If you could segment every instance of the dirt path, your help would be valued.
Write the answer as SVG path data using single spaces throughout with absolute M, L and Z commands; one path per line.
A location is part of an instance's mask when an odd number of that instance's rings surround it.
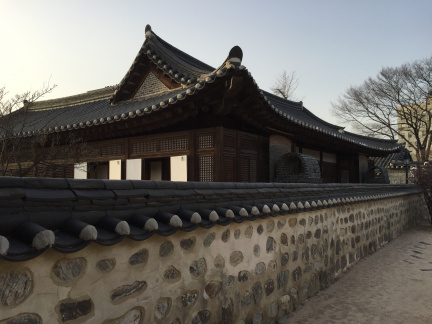
M 432 231 L 430 227 L 424 227 L 409 230 L 372 255 L 357 264 L 340 279 L 328 288 L 308 301 L 285 320 L 283 324 L 298 323 L 358 323 L 377 324 L 387 323 L 432 324 Z

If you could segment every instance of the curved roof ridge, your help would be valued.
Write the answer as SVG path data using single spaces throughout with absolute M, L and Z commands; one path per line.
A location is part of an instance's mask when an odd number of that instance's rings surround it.
M 215 70 L 215 68 L 199 60 L 184 52 L 172 45 L 167 42 L 160 37 L 154 32 L 150 29 L 151 34 L 155 37 L 155 39 L 164 47 L 159 49 L 163 49 L 164 48 L 173 53 L 174 54 L 176 58 L 181 58 L 184 63 L 187 64 L 204 71 L 211 72 Z M 150 39 L 150 41 L 154 40 L 150 37 L 149 36 L 146 40 L 146 42 Z M 165 52 L 169 55 L 170 53 Z M 146 32 L 146 38 L 147 34 Z
M 46 100 L 32 102 L 29 109 L 34 111 L 55 109 L 62 108 L 70 106 L 74 106 L 78 104 L 82 104 L 100 100 L 105 99 L 109 99 L 117 85 L 112 86 L 107 86 L 103 88 L 92 90 L 86 92 L 64 97 Z
M 302 101 L 295 101 L 283 98 L 279 96 L 264 90 L 260 89 L 266 96 L 271 98 L 273 100 L 282 102 L 286 102 L 295 106 L 298 106 L 301 110 L 302 108 Z
M 389 139 L 379 138 L 363 135 L 355 133 L 350 132 L 348 131 L 344 131 L 345 134 L 358 137 L 359 138 L 371 140 L 377 141 L 385 143 L 397 143 L 397 140 Z M 403 146 L 402 143 L 401 146 Z

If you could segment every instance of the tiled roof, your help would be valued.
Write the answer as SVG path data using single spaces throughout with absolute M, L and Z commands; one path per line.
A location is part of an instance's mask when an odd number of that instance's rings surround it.
M 244 77 L 250 81 L 252 93 L 261 98 L 264 103 L 263 109 L 276 113 L 287 126 L 294 124 L 312 133 L 345 142 L 358 147 L 360 152 L 363 149 L 390 153 L 398 150 L 399 146 L 396 141 L 370 138 L 344 131 L 342 127 L 330 124 L 317 117 L 304 107 L 302 102 L 295 102 L 283 99 L 260 89 L 249 71 L 241 64 L 242 52 L 238 46 L 233 48 L 227 58 L 219 68 L 215 69 L 170 45 L 158 36 L 147 25 L 146 32 L 146 39 L 131 67 L 117 87 L 114 93 L 110 92 L 114 87 L 98 90 L 82 95 L 37 103 L 30 110 L 31 117 L 27 120 L 32 120 L 18 136 L 30 136 L 36 132 L 41 131 L 50 133 L 88 127 L 95 125 L 114 122 L 145 115 L 163 108 L 174 106 L 180 101 L 197 93 L 209 87 L 218 78 L 234 75 Z M 172 79 L 172 81 L 179 84 L 180 88 L 159 93 L 155 96 L 151 97 L 121 101 L 115 101 L 116 97 L 126 85 L 142 61 L 145 56 L 148 61 Z M 108 100 L 114 103 L 110 105 Z
M 416 187 L 409 185 L 326 184 L 237 183 L 202 183 L 198 182 L 87 180 L 2 177 L 0 181 L 0 255 L 5 259 L 13 261 L 21 261 L 34 258 L 50 247 L 62 252 L 69 253 L 82 249 L 92 242 L 104 245 L 114 245 L 126 237 L 135 240 L 144 240 L 156 233 L 163 236 L 170 235 L 177 231 L 191 231 L 199 227 L 210 228 L 217 224 L 226 226 L 233 222 L 253 221 L 258 218 L 277 217 L 290 213 L 321 209 L 416 193 Z
M 399 151 L 394 153 L 388 154 L 387 156 L 381 157 L 372 157 L 368 158 L 371 159 L 374 163 L 374 165 L 379 167 L 388 168 L 399 166 L 399 167 L 403 165 L 405 159 L 408 159 L 410 163 L 412 163 L 412 159 L 409 150 L 403 147 L 401 147 Z

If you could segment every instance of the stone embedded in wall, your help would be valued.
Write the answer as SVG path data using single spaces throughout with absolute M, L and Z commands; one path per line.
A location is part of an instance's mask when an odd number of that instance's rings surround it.
M 288 311 L 290 307 L 290 302 L 291 298 L 290 295 L 284 295 L 279 298 L 280 305 L 283 310 Z
M 306 239 L 310 239 L 312 236 L 312 232 L 311 231 L 307 231 L 306 235 Z
M 320 239 L 321 237 L 321 229 L 317 229 L 314 234 L 314 236 L 316 239 Z
M 215 233 L 213 232 L 211 233 L 209 233 L 205 239 L 203 243 L 203 246 L 206 247 L 210 247 L 210 246 L 213 242 L 215 238 Z
M 58 284 L 63 285 L 70 285 L 78 279 L 83 272 L 86 265 L 86 259 L 79 257 L 80 258 L 68 259 L 62 259 L 57 261 L 54 265 L 52 269 L 53 278 Z
M 222 238 L 221 236 L 222 241 L 226 243 L 226 241 L 227 243 L 230 237 L 230 230 L 228 229 L 222 233 Z
M 42 319 L 38 314 L 26 313 L 22 313 L 11 318 L 5 319 L 0 319 L 0 324 L 43 324 Z
M 355 259 L 355 258 L 354 254 L 350 252 L 349 255 L 349 263 L 352 264 L 354 263 Z
M 273 230 L 275 226 L 275 222 L 272 220 L 271 220 L 267 222 L 266 226 L 266 230 L 268 233 L 273 231 Z
M 308 219 L 308 226 L 310 227 L 314 222 L 314 218 L 311 216 L 309 216 Z
M 164 272 L 164 273 L 163 277 L 165 281 L 170 282 L 175 282 L 180 280 L 181 278 L 181 272 L 173 266 L 169 266 Z
M 302 253 L 302 259 L 305 263 L 309 262 L 309 247 L 306 247 Z
M 307 283 L 303 283 L 301 286 L 301 288 L 299 293 L 299 297 L 300 301 L 303 301 L 307 299 L 308 297 L 309 292 L 308 285 Z
M 289 295 L 290 295 L 291 299 L 294 303 L 295 304 L 297 303 L 299 299 L 298 297 L 298 293 L 296 289 L 295 288 L 291 288 Z
M 341 258 L 341 268 L 344 269 L 346 268 L 347 264 L 347 258 L 344 254 Z
M 296 241 L 295 235 L 291 235 L 291 244 L 294 245 L 295 245 Z
M 299 244 L 303 244 L 304 242 L 304 235 L 303 234 L 299 234 L 298 238 L 298 242 Z
M 78 319 L 83 320 L 82 316 L 87 319 L 91 317 L 94 307 L 92 300 L 89 297 L 88 299 L 76 300 L 68 299 L 60 301 L 59 305 L 57 307 L 60 317 L 61 322 L 65 322 Z
M 174 321 L 170 323 L 173 324 L 182 324 L 179 318 L 175 318 L 177 319 L 174 319 Z
M 297 267 L 297 268 L 293 270 L 292 275 L 294 281 L 296 282 L 300 280 L 302 276 L 302 270 L 300 266 Z
M 259 275 L 263 273 L 266 269 L 266 266 L 264 262 L 261 262 L 257 263 L 257 264 L 255 268 L 255 274 Z
M 288 219 L 288 223 L 291 228 L 295 227 L 297 223 L 297 219 L 296 217 L 292 217 Z
M 261 303 L 260 302 L 262 298 L 263 290 L 263 288 L 261 282 L 255 282 L 252 287 L 253 299 L 255 304 Z
M 274 251 L 274 250 L 276 246 L 276 242 L 273 237 L 272 238 L 271 236 L 267 238 L 266 247 L 266 252 L 269 253 L 273 251 Z
M 115 268 L 116 264 L 116 259 L 112 258 L 108 259 L 99 260 L 96 264 L 96 268 L 100 271 L 106 273 L 110 272 L 111 271 Z
M 225 266 L 225 259 L 219 254 L 215 257 L 214 262 L 214 266 L 218 269 L 223 269 Z
M 269 305 L 269 306 L 267 310 L 268 317 L 273 318 L 275 318 L 277 316 L 278 312 L 278 301 L 277 300 L 273 302 Z
M 195 246 L 196 240 L 195 236 L 192 236 L 192 237 L 185 239 L 181 240 L 180 243 L 181 248 L 187 251 L 190 250 Z
M 196 278 L 198 278 L 202 276 L 206 273 L 207 269 L 206 259 L 202 258 L 201 259 L 193 261 L 189 269 L 192 276 Z
M 281 271 L 277 276 L 277 289 L 280 290 L 280 289 L 285 287 L 288 285 L 289 277 L 289 272 L 287 271 Z
M 282 233 L 281 236 L 280 241 L 282 245 L 287 246 L 288 246 L 288 238 L 286 234 L 284 233 Z
M 192 319 L 192 324 L 204 324 L 209 323 L 210 319 L 211 319 L 211 315 L 210 311 L 206 310 L 201 310 L 203 311 L 199 311 Z
M 335 263 L 335 270 L 337 273 L 340 269 L 340 261 L 338 258 Z
M 243 254 L 241 251 L 235 251 L 230 254 L 230 262 L 231 266 L 235 267 L 236 266 L 240 264 L 243 260 L 244 259 Z
M 147 249 L 143 249 L 133 254 L 129 259 L 129 264 L 133 266 L 136 265 L 141 264 L 145 265 L 148 259 L 148 253 Z
M 236 229 L 234 232 L 234 237 L 235 239 L 239 239 L 240 237 L 241 232 L 240 229 Z
M 232 299 L 230 298 L 223 303 L 222 308 L 222 323 L 224 324 L 228 324 L 233 323 L 234 308 Z
M 147 287 L 147 283 L 144 281 L 135 281 L 134 283 L 126 285 L 121 286 L 113 290 L 111 294 L 111 300 L 115 302 L 121 301 L 122 300 L 133 295 L 135 295 L 144 292 Z
M 231 287 L 235 282 L 235 277 L 231 275 L 230 274 L 227 278 L 227 283 L 225 284 L 229 287 Z
M 0 306 L 16 306 L 20 304 L 32 293 L 33 287 L 33 278 L 32 274 L 30 270 L 26 268 L 18 269 L 20 270 L 0 272 Z
M 285 253 L 281 254 L 281 266 L 286 266 L 288 264 L 289 260 L 289 255 L 286 251 Z
M 238 282 L 245 282 L 249 280 L 250 276 L 251 276 L 249 271 L 245 270 L 243 270 L 238 273 Z
M 191 305 L 194 305 L 197 300 L 199 293 L 197 290 L 192 290 L 184 292 L 181 297 L 181 302 L 183 306 L 183 307 L 187 307 Z
M 312 258 L 315 259 L 318 253 L 318 248 L 316 244 L 312 244 L 310 251 Z
M 210 298 L 213 298 L 217 296 L 217 295 L 220 291 L 222 287 L 222 282 L 220 281 L 214 280 L 209 282 L 208 282 L 205 287 L 205 291 L 206 295 Z
M 255 244 L 253 248 L 253 252 L 255 256 L 256 257 L 260 257 L 260 246 L 257 244 Z
M 174 246 L 172 242 L 168 240 L 164 242 L 163 242 L 160 247 L 159 252 L 160 257 L 166 257 L 172 254 L 174 249 Z
M 261 235 L 263 233 L 264 229 L 262 225 L 260 225 L 262 224 L 258 225 L 257 230 L 258 235 Z
M 252 324 L 261 324 L 262 322 L 262 310 L 260 309 L 256 312 L 255 312 L 251 320 L 252 320 Z
M 245 231 L 245 237 L 247 238 L 251 238 L 253 234 L 253 226 L 248 226 Z
M 246 291 L 244 295 L 241 298 L 240 302 L 241 306 L 245 307 L 246 306 L 250 305 L 252 301 L 252 299 L 251 295 L 249 291 Z
M 299 222 L 300 225 L 302 226 L 306 226 L 306 220 L 303 218 L 301 218 Z
M 145 315 L 145 311 L 143 307 L 138 307 L 130 310 L 120 317 L 112 320 L 107 320 L 102 323 L 104 324 L 141 324 L 143 319 Z
M 271 260 L 268 262 L 267 269 L 270 271 L 276 271 L 277 269 L 277 262 L 275 260 Z
M 298 252 L 297 251 L 293 251 L 292 256 L 292 260 L 293 262 L 297 261 L 298 257 Z
M 275 284 L 273 279 L 269 279 L 265 282 L 264 287 L 264 288 L 266 295 L 267 296 L 271 295 L 274 291 L 275 287 Z
M 339 254 L 341 250 L 341 241 L 338 239 L 336 242 L 336 247 L 335 254 L 338 255 L 339 255 Z
M 278 229 L 282 229 L 286 224 L 286 220 L 284 217 L 283 219 L 279 219 L 277 223 L 277 225 Z
M 168 297 L 162 297 L 164 298 L 159 298 L 156 304 L 154 314 L 156 318 L 160 320 L 165 318 L 169 313 L 171 310 L 172 303 L 172 299 Z

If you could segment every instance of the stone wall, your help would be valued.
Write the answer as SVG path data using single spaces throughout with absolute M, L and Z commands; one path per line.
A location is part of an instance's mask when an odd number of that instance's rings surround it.
M 318 209 L 308 206 L 302 209 L 291 208 L 289 214 L 230 224 L 226 226 L 218 225 L 208 229 L 200 227 L 190 232 L 180 231 L 168 236 L 155 235 L 141 242 L 127 238 L 112 246 L 104 246 L 93 243 L 78 252 L 66 254 L 50 249 L 34 259 L 21 262 L 10 262 L 0 258 L 0 323 L 133 323 L 266 323 L 275 321 L 327 286 L 362 258 L 375 251 L 400 234 L 420 212 L 420 198 L 414 194 L 349 203 L 329 208 Z
M 275 182 L 284 183 L 321 183 L 322 181 L 320 169 L 318 162 L 315 158 L 309 155 L 302 154 L 298 153 L 286 153 L 280 157 L 276 165 L 276 173 Z

